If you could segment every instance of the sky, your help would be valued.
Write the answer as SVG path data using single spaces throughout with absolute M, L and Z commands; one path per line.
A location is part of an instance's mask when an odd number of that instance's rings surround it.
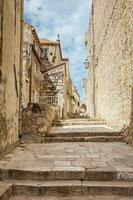
M 24 10 L 25 12 L 24 17 L 26 22 L 30 23 L 35 27 L 40 38 L 45 38 L 53 40 L 56 40 L 58 34 L 60 35 L 61 45 L 62 49 L 63 57 L 68 57 L 70 62 L 70 71 L 72 82 L 76 86 L 82 99 L 83 95 L 82 83 L 85 75 L 84 63 L 85 59 L 85 54 L 84 35 L 88 28 L 90 11 L 91 9 L 91 0 L 24 0 Z

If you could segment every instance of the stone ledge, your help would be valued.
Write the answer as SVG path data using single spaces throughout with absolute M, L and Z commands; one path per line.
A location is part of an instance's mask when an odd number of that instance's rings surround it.
M 25 109 L 24 109 L 23 113 L 22 124 L 22 137 L 21 141 L 24 142 L 37 142 L 41 143 L 42 142 L 42 138 L 44 138 L 47 132 L 50 128 L 54 119 L 55 119 L 55 109 L 54 107 L 50 105 L 40 104 L 31 104 L 30 106 Z

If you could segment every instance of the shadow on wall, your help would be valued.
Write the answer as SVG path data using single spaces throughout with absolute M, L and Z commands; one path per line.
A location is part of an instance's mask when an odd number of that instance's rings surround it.
M 132 86 L 131 93 L 132 93 L 131 96 L 131 117 L 130 126 L 123 129 L 122 132 L 124 139 L 127 144 L 133 145 L 133 88 Z
M 131 97 L 131 121 L 130 124 L 132 128 L 133 126 L 133 86 L 131 92 L 132 92 Z

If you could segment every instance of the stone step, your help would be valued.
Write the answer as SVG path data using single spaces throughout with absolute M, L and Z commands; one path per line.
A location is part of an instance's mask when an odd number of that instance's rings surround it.
M 107 123 L 104 121 L 91 121 L 85 120 L 87 121 L 83 120 L 78 120 L 76 121 L 55 121 L 53 122 L 53 126 L 60 126 L 75 125 L 79 126 L 82 125 L 102 125 Z
M 95 125 L 79 126 L 74 126 L 68 125 L 70 126 L 66 126 L 60 127 L 61 126 L 55 127 L 53 126 L 48 133 L 49 134 L 53 134 L 51 135 L 58 134 L 56 135 L 64 134 L 60 136 L 65 136 L 65 133 L 67 137 L 68 136 L 72 134 L 77 135 L 75 134 L 79 135 L 86 134 L 85 136 L 89 136 L 89 134 L 94 134 L 92 135 L 97 134 L 98 135 L 102 134 L 106 135 L 111 134 L 117 136 L 115 135 L 120 135 L 120 131 L 118 131 L 109 127 L 105 125 Z
M 51 131 L 48 133 L 47 134 L 48 137 L 82 137 L 97 136 L 105 136 L 109 137 L 116 136 L 121 136 L 121 133 L 119 132 L 112 132 L 114 131 L 110 132 L 80 132 L 82 131 L 78 132 L 71 132 L 71 130 L 68 132 L 63 132 L 63 129 L 62 132 L 53 132 Z
M 34 195 L 34 196 L 29 195 L 31 196 L 23 195 L 14 195 L 16 196 L 11 196 L 13 197 L 9 200 L 132 200 L 132 196 L 126 196 L 110 195 L 98 195 L 100 196 L 95 195 L 91 196 L 93 195 L 67 195 L 68 196 L 64 195 L 61 196 L 57 195 L 46 195 L 38 196 Z
M 43 142 L 46 143 L 55 143 L 70 142 L 121 142 L 123 141 L 123 137 L 121 136 L 102 136 L 86 137 L 48 137 L 48 136 L 44 138 Z
M 111 168 L 97 167 L 93 169 L 88 167 L 88 169 L 83 167 L 78 167 L 75 166 L 71 167 L 55 167 L 52 169 L 47 167 L 47 169 L 43 170 L 27 170 L 17 169 L 1 170 L 1 172 L 0 173 L 5 175 L 6 178 L 3 177 L 3 181 L 5 179 L 14 180 L 12 179 L 23 180 L 32 180 L 36 181 L 59 180 L 80 180 L 99 181 L 120 181 L 125 182 L 123 181 L 129 182 L 133 181 L 133 172 L 129 171 L 130 172 L 126 171 L 127 172 L 116 170 L 118 171 L 109 169 Z
M 12 193 L 12 185 L 8 183 L 6 183 L 0 182 L 0 200 L 7 200 L 11 197 Z
M 11 181 L 12 185 L 12 194 L 15 195 L 61 195 L 75 195 L 73 194 L 80 195 L 118 195 L 133 196 L 133 182 L 114 182 L 106 181 L 102 182 L 96 181 L 79 181 L 75 180 L 71 181 L 64 180 L 62 181 L 40 181 L 42 182 L 34 181 Z

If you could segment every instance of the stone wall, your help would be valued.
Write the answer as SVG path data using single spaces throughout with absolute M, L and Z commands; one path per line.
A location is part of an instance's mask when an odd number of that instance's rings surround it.
M 91 72 L 94 64 L 94 72 L 95 90 L 95 108 L 97 118 L 102 118 L 106 120 L 108 124 L 119 129 L 123 128 L 123 126 L 129 126 L 131 119 L 131 92 L 133 85 L 133 47 L 132 49 L 133 40 L 133 17 L 132 13 L 133 7 L 133 0 L 124 1 L 126 0 L 93 0 L 94 10 L 92 13 L 90 24 L 89 35 L 91 35 L 88 42 L 90 46 L 89 53 L 92 58 L 95 57 L 94 63 L 93 64 L 93 60 L 90 63 L 89 69 Z M 93 30 L 94 32 L 94 42 L 93 39 Z M 91 82 L 88 83 L 91 84 Z
M 40 39 L 40 41 L 44 50 L 42 56 L 44 57 L 46 56 L 51 64 L 54 66 L 61 64 L 62 60 L 61 44 L 59 40 L 55 41 L 53 41 L 45 39 Z
M 67 101 L 66 103 L 67 98 L 66 95 L 67 91 L 67 86 L 65 85 L 66 81 L 65 62 L 63 65 L 63 63 L 58 66 L 56 66 L 51 69 L 45 73 L 44 74 L 44 81 L 42 82 L 42 86 L 40 95 L 43 97 L 48 98 L 48 102 L 46 99 L 46 102 L 51 104 L 54 105 L 59 105 L 60 109 L 59 114 L 60 117 L 67 118 Z
M 46 134 L 51 126 L 53 121 L 55 118 L 55 113 L 56 115 L 55 109 L 56 108 L 50 105 L 44 104 L 31 104 L 30 107 L 24 109 L 23 113 L 22 128 L 22 141 L 25 142 L 39 142 L 39 143 L 43 141 L 43 138 L 45 138 Z
M 133 147 L 133 87 L 132 90 L 132 97 L 131 112 L 131 121 L 129 126 L 128 127 L 124 127 L 123 130 L 123 135 L 126 143 L 131 144 Z
M 43 77 L 40 71 L 41 69 L 41 63 L 40 59 L 41 51 L 41 44 L 39 43 L 39 39 L 37 35 L 37 33 L 35 29 L 32 25 L 25 23 L 24 22 L 23 39 L 23 82 L 22 97 L 23 95 L 22 102 L 23 108 L 26 108 L 29 102 L 36 102 L 39 96 L 41 84 L 41 79 L 42 81 Z
M 1 38 L 2 44 L 2 55 L 0 51 L 0 55 L 2 58 L 2 62 L 0 65 L 0 154 L 9 148 L 18 141 L 19 119 L 19 77 L 20 55 L 20 28 L 21 6 L 21 1 L 17 0 L 6 0 L 4 1 L 3 2 L 3 19 L 2 24 L 0 27 L 2 27 L 2 35 L 1 32 L 1 28 L 0 31 Z M 1 2 L 3 1 L 0 1 L 0 11 L 1 9 Z M 0 15 L 0 22 L 1 20 L 1 13 Z

